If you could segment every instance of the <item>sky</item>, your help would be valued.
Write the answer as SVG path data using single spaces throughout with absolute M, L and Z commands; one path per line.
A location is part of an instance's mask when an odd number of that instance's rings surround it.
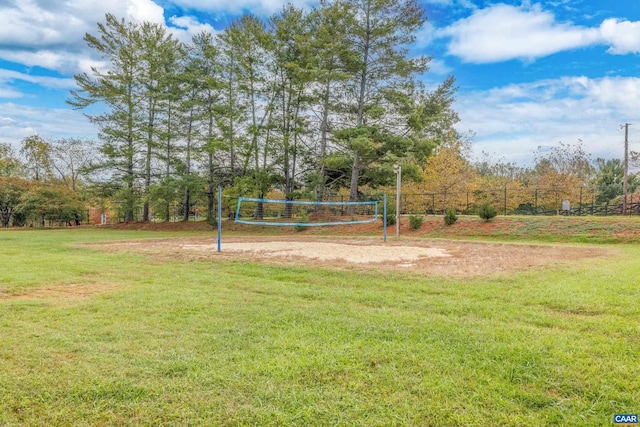
M 430 70 L 420 78 L 431 88 L 453 74 L 459 87 L 454 108 L 460 116 L 459 131 L 473 133 L 472 144 L 474 154 L 479 157 L 484 153 L 495 159 L 530 167 L 537 149 L 545 151 L 561 142 L 568 144 L 581 143 L 593 158 L 624 158 L 624 132 L 620 126 L 630 122 L 629 139 L 631 151 L 640 151 L 640 2 L 636 0 L 543 0 L 539 1 L 419 0 L 426 10 L 427 20 L 410 49 L 412 55 L 425 55 L 432 58 Z M 97 138 L 97 131 L 80 111 L 75 111 L 65 103 L 75 85 L 73 75 L 103 64 L 101 58 L 87 48 L 83 38 L 86 33 L 95 34 L 106 13 L 128 20 L 162 23 L 180 40 L 189 41 L 193 35 L 203 30 L 219 32 L 245 11 L 266 18 L 280 10 L 286 0 L 104 0 L 97 2 L 82 0 L 0 0 L 0 142 L 7 142 L 17 147 L 22 139 L 37 134 L 46 139 L 69 137 Z M 292 0 L 293 5 L 309 9 L 318 3 L 314 0 Z

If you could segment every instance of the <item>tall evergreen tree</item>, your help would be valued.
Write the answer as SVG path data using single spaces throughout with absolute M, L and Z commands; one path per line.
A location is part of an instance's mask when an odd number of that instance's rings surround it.
M 312 98 L 315 104 L 311 109 L 314 113 L 319 131 L 318 144 L 315 148 L 315 175 L 311 180 L 315 184 L 318 201 L 324 200 L 327 183 L 326 160 L 330 152 L 330 135 L 335 126 L 332 121 L 340 110 L 341 103 L 340 94 L 343 90 L 343 86 L 350 78 L 346 65 L 349 61 L 350 51 L 347 36 L 347 30 L 352 23 L 352 18 L 345 3 L 339 1 L 331 3 L 322 0 L 319 8 L 313 11 L 310 16 L 311 37 L 308 56 L 310 61 L 309 69 L 313 76 L 315 84 L 312 89 Z
M 136 179 L 140 174 L 140 163 L 144 164 L 144 157 L 140 158 L 140 149 L 144 141 L 144 134 L 141 128 L 141 122 L 145 116 L 142 106 L 138 104 L 139 94 L 137 85 L 139 72 L 138 62 L 142 56 L 141 45 L 138 41 L 139 35 L 139 25 L 117 19 L 113 14 L 107 14 L 105 23 L 98 23 L 98 36 L 86 34 L 84 39 L 89 47 L 101 54 L 109 62 L 109 68 L 105 71 L 92 66 L 91 74 L 84 73 L 74 76 L 79 89 L 71 91 L 71 97 L 66 101 L 76 109 L 85 109 L 96 104 L 102 104 L 107 108 L 103 113 L 89 114 L 90 120 L 100 128 L 99 136 L 102 142 L 100 149 L 106 160 L 101 167 L 113 173 L 113 179 L 123 185 L 119 194 L 125 221 L 132 221 L 134 217 L 134 208 L 139 197 L 136 190 Z
M 221 137 L 216 118 L 219 113 L 225 113 L 221 107 L 223 100 L 222 93 L 224 89 L 221 79 L 222 72 L 221 63 L 219 57 L 220 52 L 212 35 L 207 33 L 201 33 L 193 38 L 190 61 L 187 68 L 192 94 L 191 99 L 185 101 L 195 110 L 197 118 L 201 125 L 199 129 L 202 150 L 205 157 L 207 189 L 207 218 L 211 221 L 214 217 L 214 208 L 216 181 L 221 173 L 217 168 L 217 155 L 222 149 L 220 142 Z M 193 142 L 197 139 L 192 137 L 192 132 L 188 132 L 187 141 L 186 175 L 189 179 L 185 188 L 185 210 L 190 210 L 191 184 L 194 180 L 192 175 L 192 156 Z M 193 129 L 191 123 L 188 129 Z
M 264 196 L 272 184 L 273 176 L 269 161 L 270 141 L 270 133 L 267 125 L 269 117 L 272 112 L 276 98 L 268 83 L 268 70 L 273 59 L 270 53 L 271 36 L 267 31 L 263 22 L 251 15 L 244 15 L 228 27 L 219 37 L 226 56 L 232 60 L 226 63 L 233 66 L 230 70 L 237 86 L 238 96 L 235 100 L 240 103 L 246 112 L 243 116 L 247 120 L 242 124 L 245 128 L 245 143 L 239 147 L 238 154 L 240 166 L 240 175 L 252 175 L 255 189 L 259 196 Z M 241 124 L 236 121 L 236 126 Z
M 296 186 L 296 180 L 304 147 L 301 140 L 307 132 L 305 113 L 309 103 L 309 91 L 312 75 L 309 71 L 310 62 L 308 45 L 309 35 L 309 20 L 302 10 L 289 5 L 282 12 L 271 19 L 273 36 L 271 45 L 274 57 L 272 73 L 274 77 L 272 89 L 275 94 L 276 100 L 271 117 L 271 126 L 273 138 L 275 169 L 282 174 L 284 194 L 287 199 L 291 200 Z
M 133 220 L 133 209 L 139 197 L 135 182 L 141 177 L 142 188 L 140 192 L 146 194 L 153 178 L 154 151 L 160 144 L 159 118 L 162 114 L 171 74 L 175 72 L 180 49 L 179 43 L 170 36 L 162 25 L 147 23 L 139 24 L 119 20 L 113 15 L 107 13 L 105 23 L 98 23 L 98 36 L 86 34 L 85 39 L 89 47 L 101 54 L 109 63 L 107 72 L 93 67 L 90 75 L 85 73 L 74 76 L 79 89 L 71 91 L 71 97 L 68 101 L 74 108 L 83 109 L 95 104 L 102 104 L 107 107 L 105 113 L 90 115 L 90 119 L 100 127 L 100 136 L 103 143 L 101 149 L 106 159 L 104 166 L 114 171 L 114 178 L 122 183 L 121 199 L 124 204 L 125 220 Z M 149 204 L 145 198 L 143 213 L 143 221 L 149 220 Z
M 424 8 L 416 0 L 347 0 L 353 19 L 353 24 L 349 31 L 352 52 L 349 70 L 352 74 L 352 90 L 349 101 L 354 116 L 349 126 L 352 130 L 345 133 L 352 136 L 344 141 L 352 157 L 350 188 L 350 201 L 355 201 L 357 197 L 360 174 L 368 164 L 366 157 L 374 152 L 380 152 L 379 147 L 380 142 L 375 139 L 381 135 L 398 136 L 398 131 L 394 127 L 394 123 L 398 122 L 402 104 L 406 103 L 415 85 L 415 75 L 427 70 L 427 57 L 411 58 L 407 48 L 415 39 L 415 34 L 426 20 Z
M 156 157 L 155 152 L 162 144 L 161 138 L 162 134 L 159 126 L 162 115 L 166 114 L 171 91 L 172 76 L 178 73 L 179 59 L 181 55 L 182 46 L 167 33 L 166 28 L 158 24 L 144 23 L 138 29 L 135 39 L 139 44 L 140 57 L 136 64 L 137 68 L 134 83 L 138 88 L 137 104 L 143 111 L 145 118 L 141 126 L 144 136 L 144 194 L 146 195 L 154 177 L 153 164 Z M 149 202 L 145 196 L 143 211 L 143 221 L 149 221 Z

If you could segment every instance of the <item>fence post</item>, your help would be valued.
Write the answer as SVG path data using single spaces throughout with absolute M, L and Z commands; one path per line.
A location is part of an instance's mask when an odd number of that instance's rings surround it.
M 580 190 L 580 203 L 579 214 L 581 217 L 582 213 L 582 209 L 583 193 L 583 188 L 581 185 Z

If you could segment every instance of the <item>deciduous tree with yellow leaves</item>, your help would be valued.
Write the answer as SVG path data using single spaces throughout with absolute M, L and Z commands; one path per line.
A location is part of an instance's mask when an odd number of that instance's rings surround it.
M 408 192 L 422 195 L 418 197 L 407 199 L 406 204 L 408 210 L 443 212 L 447 209 L 452 208 L 463 212 L 470 201 L 469 197 L 476 188 L 477 174 L 474 168 L 468 159 L 470 152 L 470 143 L 452 134 L 447 141 L 436 150 L 433 155 L 427 158 L 421 168 L 421 174 L 422 182 L 411 185 L 407 188 Z M 427 204 L 421 209 L 414 204 Z M 423 195 L 431 194 L 430 198 Z

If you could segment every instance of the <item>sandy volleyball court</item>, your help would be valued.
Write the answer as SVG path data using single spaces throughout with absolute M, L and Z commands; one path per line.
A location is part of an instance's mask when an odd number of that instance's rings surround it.
M 358 238 L 284 237 L 246 237 L 226 238 L 222 243 L 222 251 L 217 253 L 217 239 L 210 237 L 171 238 L 105 243 L 97 245 L 106 250 L 119 252 L 126 251 L 145 253 L 154 258 L 165 260 L 192 261 L 237 260 L 301 266 L 313 265 L 331 268 L 364 269 L 398 269 L 414 271 L 421 274 L 460 277 L 494 275 L 580 262 L 584 260 L 602 258 L 614 255 L 615 249 L 596 247 L 578 247 L 562 245 L 537 245 L 475 242 L 429 239 L 393 240 L 386 242 L 376 238 Z
M 224 244 L 224 251 L 248 254 L 261 258 L 282 258 L 299 257 L 323 261 L 344 261 L 348 263 L 363 264 L 385 262 L 415 261 L 423 258 L 452 256 L 442 249 L 410 246 L 371 245 L 362 245 L 357 243 L 342 243 L 319 241 L 312 242 L 296 241 L 268 241 L 262 245 L 246 242 L 233 242 Z M 217 245 L 181 245 L 184 250 L 217 250 Z

